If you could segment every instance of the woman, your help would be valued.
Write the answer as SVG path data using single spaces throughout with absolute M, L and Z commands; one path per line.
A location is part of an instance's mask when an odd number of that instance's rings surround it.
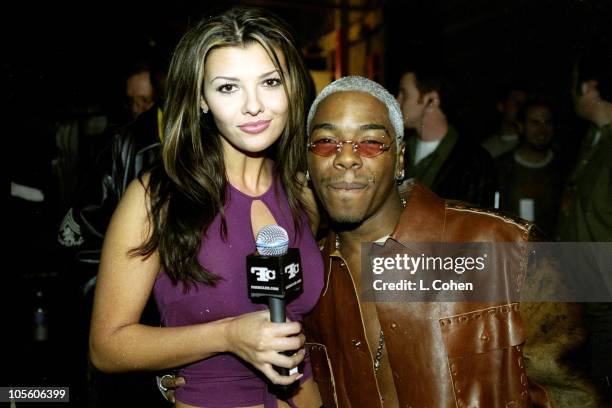
M 252 407 L 321 406 L 307 360 L 302 373 L 281 377 L 272 366 L 294 368 L 304 360 L 304 340 L 298 320 L 315 305 L 322 287 L 322 262 L 304 210 L 314 208 L 314 200 L 299 174 L 305 166 L 304 112 L 310 95 L 308 76 L 298 51 L 284 23 L 260 9 L 236 8 L 205 20 L 188 31 L 177 46 L 169 69 L 162 157 L 163 165 L 133 182 L 115 211 L 105 238 L 95 297 L 90 339 L 90 352 L 93 363 L 103 371 L 164 370 L 179 366 L 186 383 L 176 393 L 177 407 Z M 266 305 L 252 303 L 246 293 L 245 256 L 255 251 L 255 238 L 261 226 L 278 223 L 288 231 L 292 247 L 300 247 L 304 281 L 304 294 L 287 304 L 288 323 L 271 323 Z M 139 324 L 141 312 L 152 291 L 165 327 L 152 327 Z M 279 401 L 268 389 L 268 382 L 285 385 L 302 381 L 291 401 Z M 289 350 L 300 350 L 290 357 L 278 353 Z M 269 159 L 274 151 L 276 162 Z

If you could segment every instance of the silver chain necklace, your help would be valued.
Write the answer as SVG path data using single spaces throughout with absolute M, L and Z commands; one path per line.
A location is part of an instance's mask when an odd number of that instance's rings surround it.
M 384 334 L 382 328 L 381 328 L 379 336 L 379 339 L 374 362 L 374 371 L 376 375 L 381 365 L 381 361 L 382 353 L 384 346 Z

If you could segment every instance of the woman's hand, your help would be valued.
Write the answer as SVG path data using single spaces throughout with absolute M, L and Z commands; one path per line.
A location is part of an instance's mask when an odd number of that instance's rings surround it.
M 268 310 L 245 314 L 234 318 L 227 323 L 225 331 L 228 348 L 228 351 L 236 355 L 249 363 L 262 372 L 273 384 L 288 385 L 300 378 L 303 374 L 295 373 L 289 376 L 283 376 L 277 373 L 273 365 L 290 369 L 296 367 L 304 359 L 304 351 L 303 347 L 305 338 L 301 331 L 301 326 L 298 322 L 271 323 Z M 278 352 L 300 350 L 292 356 L 286 356 Z

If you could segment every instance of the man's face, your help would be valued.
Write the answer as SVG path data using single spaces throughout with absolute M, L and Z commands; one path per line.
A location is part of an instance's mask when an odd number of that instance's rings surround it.
M 314 187 L 323 205 L 333 221 L 340 223 L 353 223 L 360 224 L 370 219 L 375 219 L 384 223 L 385 214 L 391 214 L 385 209 L 394 200 L 399 200 L 394 177 L 403 164 L 398 154 L 393 127 L 391 123 L 386 105 L 371 95 L 361 92 L 338 92 L 329 96 L 320 103 L 312 122 L 310 142 L 314 142 L 327 139 L 337 142 L 346 141 L 377 141 L 389 145 L 390 149 L 374 157 L 363 157 L 353 150 L 350 143 L 342 144 L 342 150 L 327 157 L 321 156 L 310 151 L 308 155 L 309 170 Z
M 403 117 L 404 127 L 408 129 L 418 129 L 422 121 L 422 119 L 426 106 L 420 93 L 416 86 L 416 78 L 414 74 L 409 72 L 403 75 L 400 81 L 398 94 L 396 99 L 400 105 Z
M 547 106 L 541 106 L 535 105 L 528 108 L 525 115 L 524 131 L 525 141 L 532 147 L 538 150 L 547 150 L 553 136 L 553 131 L 552 114 L 550 110 Z
M 141 72 L 129 77 L 126 82 L 126 95 L 128 99 L 129 107 L 133 117 L 135 118 L 153 106 L 154 101 L 153 94 L 154 92 L 149 72 Z

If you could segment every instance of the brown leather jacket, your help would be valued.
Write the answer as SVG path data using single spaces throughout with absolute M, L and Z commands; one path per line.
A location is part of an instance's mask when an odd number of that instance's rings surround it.
M 384 346 L 387 352 L 400 407 L 430 408 L 463 407 L 517 407 L 550 406 L 549 398 L 544 389 L 527 379 L 522 350 L 526 333 L 517 304 L 509 298 L 507 302 L 482 302 L 478 303 L 456 302 L 380 302 L 376 304 L 377 315 L 385 335 Z M 305 321 L 305 327 L 314 377 L 319 387 L 325 407 L 382 407 L 371 353 L 368 347 L 359 296 L 345 262 L 334 246 L 336 236 L 332 233 L 324 244 L 325 284 L 319 303 Z M 525 242 L 529 240 L 531 224 L 469 207 L 457 202 L 445 201 L 416 182 L 411 188 L 405 209 L 391 237 L 399 242 Z M 495 269 L 501 282 L 516 282 L 525 274 L 527 254 L 517 251 L 505 259 L 504 265 Z

